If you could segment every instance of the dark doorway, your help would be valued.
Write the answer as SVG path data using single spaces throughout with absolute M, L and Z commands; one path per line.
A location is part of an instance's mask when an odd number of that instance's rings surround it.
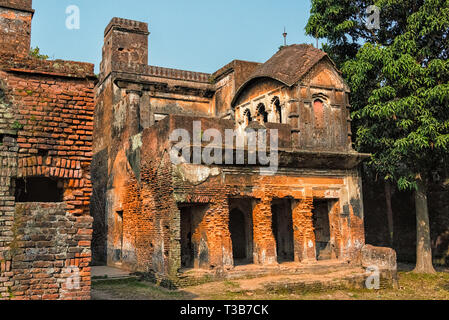
M 194 254 L 192 238 L 192 215 L 191 211 L 189 207 L 180 208 L 181 214 L 181 266 L 185 268 L 194 268 Z
M 63 202 L 63 182 L 61 181 L 43 177 L 31 177 L 33 178 L 19 179 L 15 179 L 15 198 L 16 202 L 26 203 L 27 202 L 33 202 L 56 203 Z
M 314 200 L 313 220 L 315 232 L 316 244 L 316 250 L 317 260 L 328 260 L 333 258 L 333 249 L 330 242 L 330 231 L 329 214 L 332 207 L 332 201 L 324 200 Z
M 250 207 L 246 208 L 247 203 L 243 203 L 237 208 L 231 209 L 229 216 L 229 230 L 231 235 L 232 247 L 233 253 L 234 265 L 242 265 L 251 264 L 253 261 L 253 248 L 252 243 L 253 239 L 252 230 L 252 226 L 251 211 Z M 248 210 L 240 210 L 245 208 Z M 234 200 L 238 202 L 240 200 Z
M 247 258 L 246 246 L 247 242 L 245 231 L 245 218 L 243 212 L 237 209 L 235 209 L 230 212 L 230 216 L 229 227 L 231 235 L 233 252 L 233 256 L 235 260 L 243 260 Z
M 280 199 L 278 200 L 274 200 L 271 208 L 272 210 L 272 224 L 273 234 L 276 240 L 277 256 L 279 263 L 285 262 L 289 262 L 294 261 L 294 248 L 293 225 L 292 216 L 291 201 L 287 199 Z
M 201 224 L 208 207 L 207 205 L 201 204 L 196 205 L 180 205 L 179 208 L 181 215 L 181 268 L 196 268 L 207 267 L 209 261 L 209 257 L 207 243 L 207 237 L 205 229 L 201 228 Z

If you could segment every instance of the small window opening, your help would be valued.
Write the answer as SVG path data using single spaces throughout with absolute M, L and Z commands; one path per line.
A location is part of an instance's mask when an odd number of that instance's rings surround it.
M 248 125 L 252 120 L 251 111 L 248 109 L 247 108 L 244 112 L 244 114 L 245 124 Z
M 43 157 L 47 157 L 49 153 L 49 151 L 45 149 L 38 149 L 38 154 L 36 155 Z
M 268 122 L 268 113 L 266 112 L 265 105 L 261 103 L 261 104 L 258 105 L 257 109 L 257 113 L 256 117 L 258 122 L 263 124 L 264 123 Z
M 275 115 L 275 119 L 276 123 L 283 123 L 282 114 L 282 109 L 280 103 L 280 101 L 278 97 L 275 97 L 273 100 L 273 107 Z
M 64 195 L 63 185 L 62 181 L 57 180 L 43 177 L 32 177 L 34 178 L 16 179 L 15 184 L 15 201 L 23 203 L 26 202 L 37 202 L 56 203 L 63 202 L 63 193 Z

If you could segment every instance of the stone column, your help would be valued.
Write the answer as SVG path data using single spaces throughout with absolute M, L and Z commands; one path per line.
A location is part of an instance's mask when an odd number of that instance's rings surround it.
M 305 199 L 292 201 L 292 212 L 294 236 L 294 252 L 295 262 L 311 262 L 316 261 L 316 245 L 313 221 L 313 198 L 307 198 Z
M 253 207 L 253 228 L 254 250 L 254 263 L 261 265 L 277 264 L 276 243 L 272 228 L 272 217 L 271 206 L 272 198 L 263 198 L 260 200 L 257 199 Z

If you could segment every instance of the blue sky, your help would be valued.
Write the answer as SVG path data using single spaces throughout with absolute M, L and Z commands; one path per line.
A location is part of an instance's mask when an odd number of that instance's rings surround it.
M 33 0 L 33 7 L 37 11 L 33 19 L 32 40 L 32 47 L 39 47 L 41 52 L 55 59 L 63 59 L 95 63 L 97 73 L 101 55 L 104 29 L 112 17 L 119 17 L 147 22 L 151 33 L 149 40 L 150 49 L 149 64 L 158 66 L 211 73 L 235 59 L 263 62 L 270 58 L 283 42 L 282 33 L 285 25 L 288 33 L 288 44 L 297 43 L 314 43 L 314 39 L 305 35 L 304 29 L 309 16 L 310 0 L 221 0 L 193 0 L 189 1 L 173 0 L 94 0 Z M 80 30 L 70 30 L 66 28 L 65 23 L 67 16 L 66 9 L 70 4 L 80 7 Z

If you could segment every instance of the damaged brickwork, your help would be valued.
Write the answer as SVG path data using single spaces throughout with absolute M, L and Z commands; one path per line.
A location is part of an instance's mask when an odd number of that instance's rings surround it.
M 176 286 L 192 270 L 208 270 L 223 275 L 242 265 L 275 266 L 288 262 L 298 265 L 314 264 L 318 260 L 335 260 L 361 266 L 362 250 L 370 252 L 376 249 L 365 247 L 365 237 L 361 179 L 358 165 L 370 155 L 359 154 L 352 149 L 349 108 L 349 90 L 335 66 L 325 53 L 308 45 L 294 45 L 285 47 L 264 64 L 235 60 L 213 74 L 167 69 L 148 65 L 148 26 L 144 23 L 115 17 L 106 28 L 94 121 L 94 137 L 92 174 L 95 178 L 91 211 L 94 218 L 94 233 L 93 246 L 95 262 L 139 272 L 150 273 L 157 279 Z M 262 164 L 174 164 L 169 156 L 175 142 L 170 140 L 171 132 L 181 129 L 192 137 L 215 128 L 223 137 L 228 129 L 245 138 L 247 129 L 262 129 L 278 131 L 278 150 L 279 168 L 273 175 L 261 175 Z M 217 152 L 236 154 L 236 146 L 220 145 Z M 193 123 L 202 125 L 199 133 L 193 129 Z
M 0 38 L 6 42 L 0 46 L 0 141 L 1 184 L 0 191 L 0 250 L 1 268 L 0 295 L 4 299 L 90 299 L 90 272 L 92 225 L 89 209 L 92 186 L 90 180 L 90 166 L 92 158 L 92 144 L 94 97 L 94 82 L 93 65 L 62 60 L 46 61 L 29 56 L 32 14 L 31 1 L 0 1 Z M 68 288 L 67 283 L 77 282 Z
M 235 60 L 211 74 L 148 65 L 148 27 L 146 23 L 114 17 L 104 31 L 103 57 L 98 80 L 93 73 L 93 65 L 79 62 L 37 59 L 29 56 L 33 12 L 31 0 L 0 0 L 0 176 L 0 294 L 2 299 L 90 299 L 90 264 L 107 265 L 150 274 L 167 284 L 176 286 L 193 270 L 207 270 L 222 276 L 245 264 L 267 269 L 288 263 L 296 265 L 313 265 L 318 260 L 329 260 L 361 266 L 368 260 L 381 263 L 383 259 L 395 260 L 394 252 L 365 246 L 364 211 L 359 165 L 369 156 L 352 150 L 349 89 L 326 53 L 307 45 L 286 46 L 265 63 Z M 268 151 L 278 153 L 278 164 L 272 175 L 262 175 L 267 165 L 260 162 L 240 164 L 173 163 L 170 154 L 175 142 L 170 140 L 170 134 L 179 129 L 202 138 L 205 130 L 214 129 L 223 136 L 230 130 L 248 142 L 248 132 L 254 129 L 278 132 L 278 145 Z M 220 144 L 217 152 L 237 154 L 238 147 Z M 193 123 L 201 124 L 201 133 L 195 132 Z

